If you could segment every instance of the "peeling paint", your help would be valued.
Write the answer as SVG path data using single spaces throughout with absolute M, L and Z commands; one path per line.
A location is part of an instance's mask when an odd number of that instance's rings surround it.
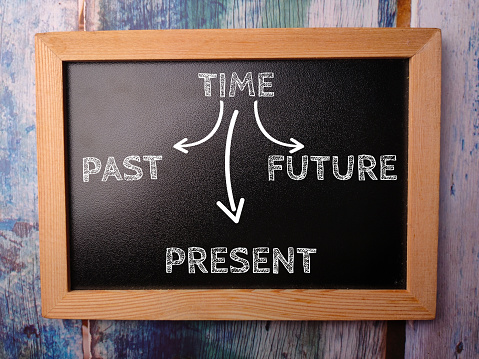
M 27 134 L 36 129 L 35 125 L 31 125 L 27 127 L 26 128 L 25 130 Z
M 31 232 L 34 227 L 35 226 L 29 223 L 17 221 L 14 226 L 12 230 L 12 232 L 16 234 L 18 237 L 23 238 L 24 238 L 30 235 Z
M 0 275 L 9 273 L 14 272 L 20 272 L 24 269 L 26 265 L 20 257 L 20 253 L 21 249 L 15 246 L 5 246 L 0 242 Z
M 14 229 L 13 228 L 16 222 L 16 220 L 11 219 L 8 219 L 0 221 L 0 230 L 6 230 L 10 231 Z
M 34 35 L 39 32 L 75 30 L 77 23 L 77 1 L 29 0 L 31 1 L 2 1 L 0 13 L 0 76 L 2 83 L 0 90 L 0 358 L 79 358 L 81 353 L 81 344 L 80 321 L 46 320 L 41 315 L 40 284 L 38 244 L 39 239 L 38 226 L 38 208 L 37 171 L 35 127 L 35 88 Z
M 378 7 L 378 27 L 395 27 L 397 18 L 397 1 L 379 0 Z
M 33 334 L 37 339 L 40 336 L 38 330 L 35 326 L 36 325 L 29 325 L 24 328 L 23 333 L 26 334 L 29 339 Z

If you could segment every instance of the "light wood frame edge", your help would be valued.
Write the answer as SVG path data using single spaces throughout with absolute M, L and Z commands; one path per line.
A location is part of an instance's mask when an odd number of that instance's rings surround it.
M 39 191 L 42 315 L 48 318 L 118 319 L 211 320 L 255 319 L 262 320 L 373 320 L 433 319 L 435 314 L 439 185 L 440 77 L 441 34 L 438 29 L 289 29 L 124 31 L 89 33 L 80 32 L 36 34 L 37 127 Z M 408 191 L 407 290 L 192 290 L 68 291 L 68 274 L 67 216 L 65 191 L 57 191 L 65 186 L 63 87 L 63 61 L 123 60 L 256 59 L 312 58 L 392 58 L 410 58 Z

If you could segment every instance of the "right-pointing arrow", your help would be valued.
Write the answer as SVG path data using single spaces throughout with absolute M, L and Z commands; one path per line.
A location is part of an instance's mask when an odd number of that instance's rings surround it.
M 291 154 L 296 152 L 304 148 L 304 145 L 298 141 L 293 138 L 289 138 L 292 143 L 287 143 L 277 140 L 270 135 L 269 134 L 264 128 L 260 120 L 258 112 L 258 108 L 257 99 L 254 103 L 254 112 L 257 124 L 261 131 L 264 135 L 267 138 L 271 141 L 279 145 L 286 147 L 291 147 L 293 148 L 289 151 Z

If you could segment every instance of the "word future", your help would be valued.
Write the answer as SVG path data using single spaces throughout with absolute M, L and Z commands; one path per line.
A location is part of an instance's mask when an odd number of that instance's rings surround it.
M 301 173 L 294 173 L 293 166 L 293 156 L 287 156 L 286 167 L 287 174 L 290 179 L 298 181 L 305 179 L 308 173 L 309 161 L 316 162 L 316 174 L 317 180 L 324 180 L 325 174 L 325 167 L 332 161 L 332 173 L 335 178 L 342 181 L 351 179 L 353 175 L 355 159 L 354 155 L 349 155 L 347 159 L 347 169 L 345 173 L 341 174 L 339 168 L 339 156 L 311 156 L 303 155 L 301 158 Z M 367 174 L 371 180 L 379 180 L 373 171 L 376 166 L 376 160 L 374 156 L 365 154 L 363 155 L 358 155 L 357 165 L 358 181 L 365 181 Z M 391 181 L 397 180 L 397 175 L 387 173 L 394 170 L 394 165 L 387 162 L 396 161 L 396 155 L 381 155 L 379 161 L 380 174 L 379 176 L 380 180 Z M 284 166 L 280 163 L 284 161 L 283 155 L 270 155 L 268 158 L 268 175 L 269 181 L 275 181 L 275 171 L 282 171 Z

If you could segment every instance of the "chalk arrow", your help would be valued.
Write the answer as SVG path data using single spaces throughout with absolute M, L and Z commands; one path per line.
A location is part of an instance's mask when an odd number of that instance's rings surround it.
M 198 141 L 187 144 L 184 143 L 189 139 L 185 138 L 183 139 L 174 145 L 173 147 L 178 150 L 184 153 L 188 153 L 188 151 L 185 147 L 191 147 L 199 145 L 209 140 L 215 133 L 218 129 L 221 123 L 223 112 L 224 105 L 223 101 L 220 101 L 220 110 L 219 114 L 218 119 L 215 126 L 211 132 L 205 137 L 202 139 Z
M 219 201 L 217 203 L 218 207 L 223 210 L 223 211 L 234 223 L 238 224 L 239 222 L 243 207 L 245 201 L 242 197 L 239 202 L 238 207 L 236 211 L 236 215 L 225 206 Z
M 257 100 L 255 101 L 254 102 L 254 112 L 257 124 L 264 136 L 270 140 L 271 141 L 279 145 L 286 147 L 292 147 L 292 149 L 288 152 L 293 153 L 294 153 L 304 148 L 304 145 L 298 141 L 293 138 L 289 138 L 292 143 L 287 143 L 277 140 L 267 133 L 262 124 L 259 117 L 258 110 Z
M 232 117 L 228 130 L 226 142 L 225 155 L 225 175 L 227 191 L 230 208 L 229 209 L 219 201 L 216 203 L 221 210 L 235 223 L 239 223 L 240 218 L 245 201 L 242 197 L 239 202 L 237 208 L 234 200 L 231 182 L 230 165 L 231 142 L 232 140 L 233 131 L 238 113 L 238 110 L 235 110 Z M 233 213 L 236 212 L 236 214 Z

